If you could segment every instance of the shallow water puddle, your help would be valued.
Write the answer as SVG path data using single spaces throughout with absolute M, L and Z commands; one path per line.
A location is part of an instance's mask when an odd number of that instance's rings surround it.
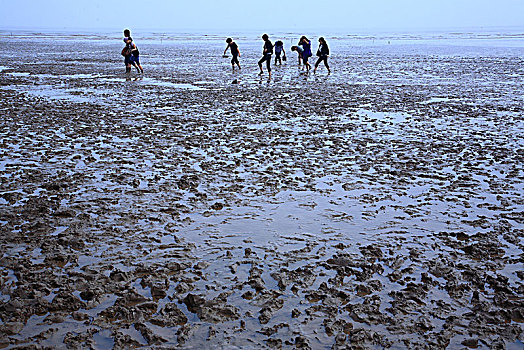
M 137 81 L 141 83 L 142 84 L 146 85 L 150 85 L 180 89 L 194 90 L 197 91 L 202 90 L 206 90 L 206 88 L 192 84 L 188 83 L 176 83 L 149 78 L 146 77 Z

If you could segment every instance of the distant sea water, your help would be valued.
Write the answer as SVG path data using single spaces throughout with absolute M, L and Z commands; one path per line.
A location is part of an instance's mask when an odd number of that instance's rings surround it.
M 306 31 L 302 32 L 292 31 L 265 31 L 274 40 L 280 39 L 295 43 L 303 34 L 315 42 L 318 37 L 323 36 L 329 41 L 350 41 L 352 45 L 359 46 L 390 44 L 434 44 L 484 46 L 497 47 L 524 47 L 524 26 L 520 27 L 507 27 L 447 29 L 431 30 L 360 30 Z M 245 42 L 260 41 L 261 31 L 234 31 L 230 32 L 206 30 L 170 30 L 132 29 L 132 36 L 141 42 L 200 41 L 223 41 L 228 37 L 232 37 L 236 40 Z M 57 40 L 115 40 L 122 37 L 123 28 L 97 30 L 49 29 L 12 29 L 0 27 L 0 39 L 5 37 L 24 38 L 51 38 Z

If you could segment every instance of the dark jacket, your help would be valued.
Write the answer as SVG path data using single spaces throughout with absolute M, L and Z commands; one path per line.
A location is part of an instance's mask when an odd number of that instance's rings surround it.
M 317 49 L 317 56 L 328 56 L 329 54 L 329 48 L 327 44 L 321 44 L 319 47 L 318 51 Z
M 273 52 L 273 45 L 272 43 L 269 39 L 265 41 L 264 47 L 263 54 L 267 55 L 271 55 Z

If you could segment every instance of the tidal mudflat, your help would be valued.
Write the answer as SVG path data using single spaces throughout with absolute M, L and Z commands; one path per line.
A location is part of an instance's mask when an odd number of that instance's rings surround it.
M 0 38 L 0 349 L 125 349 L 132 348 L 175 349 L 450 349 L 465 348 L 522 349 L 524 313 L 524 97 L 524 38 L 510 38 L 509 44 L 465 36 L 460 43 L 443 39 L 327 37 L 332 52 L 330 76 L 322 66 L 315 74 L 304 75 L 292 54 L 285 65 L 274 68 L 272 79 L 256 75 L 262 44 L 256 37 L 235 38 L 240 47 L 242 71 L 232 72 L 228 60 L 221 57 L 225 37 L 136 38 L 145 72 L 125 77 L 118 38 L 5 33 Z M 284 39 L 287 48 L 299 38 Z

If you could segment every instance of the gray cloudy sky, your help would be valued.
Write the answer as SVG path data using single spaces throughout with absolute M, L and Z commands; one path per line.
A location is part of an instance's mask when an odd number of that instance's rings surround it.
M 524 26 L 524 0 L 315 0 L 241 0 L 170 0 L 95 0 L 85 1 L 63 0 L 0 0 L 0 28 L 5 29 L 28 28 L 47 29 L 73 28 L 96 30 L 128 27 L 136 29 L 182 30 L 207 29 L 226 31 L 255 30 L 271 31 L 278 30 L 307 30 L 316 29 L 329 30 L 412 29 L 419 28 L 423 29 L 510 26 Z

